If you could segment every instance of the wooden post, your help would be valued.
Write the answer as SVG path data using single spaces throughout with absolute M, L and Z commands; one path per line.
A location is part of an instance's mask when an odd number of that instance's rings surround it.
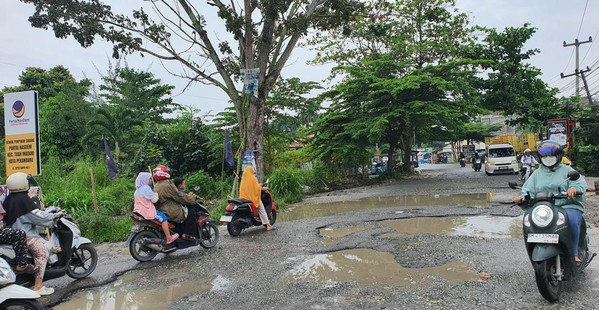
M 93 204 L 96 215 L 98 213 L 98 209 L 96 193 L 95 186 L 95 180 L 92 167 L 89 169 L 90 173 L 91 183 L 93 199 Z

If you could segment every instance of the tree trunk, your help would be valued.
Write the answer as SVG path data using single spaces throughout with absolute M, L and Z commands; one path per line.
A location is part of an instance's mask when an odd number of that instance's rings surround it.
M 258 98 L 252 97 L 248 117 L 247 135 L 248 139 L 247 149 L 253 151 L 255 156 L 257 177 L 259 181 L 262 181 L 264 176 L 263 166 L 264 160 L 264 143 L 263 139 L 264 135 L 264 97 L 259 94 Z

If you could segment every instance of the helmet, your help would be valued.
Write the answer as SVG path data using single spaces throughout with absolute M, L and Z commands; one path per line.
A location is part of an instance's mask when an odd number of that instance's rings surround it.
M 560 163 L 563 155 L 563 150 L 560 144 L 554 141 L 550 140 L 546 140 L 541 142 L 537 148 L 538 155 L 541 157 L 541 163 L 545 166 L 550 168 L 554 167 Z
M 524 154 L 530 154 L 531 152 L 531 150 L 527 148 L 527 149 L 524 150 Z
M 171 175 L 171 173 L 170 169 L 166 166 L 162 165 L 158 165 L 157 167 L 152 170 L 152 175 L 155 181 L 159 181 L 167 179 L 170 179 Z
M 12 192 L 23 192 L 28 191 L 30 186 L 29 185 L 28 175 L 26 173 L 20 172 L 16 172 L 12 174 L 7 178 L 6 183 L 8 190 Z

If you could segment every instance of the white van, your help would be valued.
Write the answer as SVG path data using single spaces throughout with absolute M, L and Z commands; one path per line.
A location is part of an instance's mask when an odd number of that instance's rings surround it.
M 512 173 L 519 174 L 519 166 L 515 151 L 511 144 L 492 144 L 487 147 L 485 166 L 485 173 L 488 175 L 496 173 Z

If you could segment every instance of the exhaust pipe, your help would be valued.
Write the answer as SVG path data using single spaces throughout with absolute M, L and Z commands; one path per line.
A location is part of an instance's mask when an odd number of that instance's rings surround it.
M 160 244 L 149 244 L 145 245 L 145 246 L 155 251 L 159 252 L 163 251 L 163 246 Z

